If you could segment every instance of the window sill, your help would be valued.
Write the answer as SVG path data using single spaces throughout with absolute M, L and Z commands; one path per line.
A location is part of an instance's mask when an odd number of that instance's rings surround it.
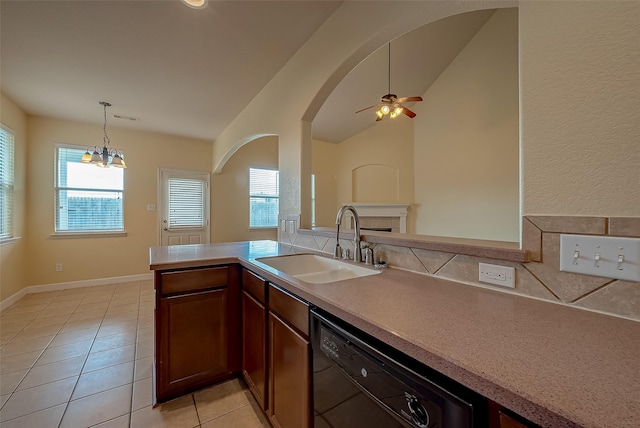
M 268 230 L 272 230 L 277 229 L 277 226 L 266 226 L 264 227 L 251 227 L 250 226 L 249 231 L 257 231 Z
M 14 243 L 18 241 L 22 237 L 13 237 L 9 238 L 6 238 L 0 239 L 0 246 L 9 245 Z
M 55 239 L 63 239 L 76 238 L 80 239 L 87 238 L 94 238 L 117 237 L 124 237 L 128 236 L 126 231 L 111 232 L 113 231 L 101 232 L 92 232 L 88 231 L 86 232 L 57 232 L 50 235 L 50 238 Z

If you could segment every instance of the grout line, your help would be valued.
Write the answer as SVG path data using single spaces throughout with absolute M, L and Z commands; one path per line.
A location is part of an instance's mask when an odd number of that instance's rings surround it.
M 412 254 L 415 258 L 420 264 L 425 269 L 426 273 L 432 275 L 432 274 L 426 266 L 419 257 L 418 257 L 413 248 L 409 248 Z
M 34 359 L 34 363 L 25 369 L 21 369 L 19 371 L 26 370 L 25 374 L 16 386 L 16 389 L 22 381 L 26 378 L 47 349 L 52 349 L 61 346 L 69 345 L 74 343 L 91 340 L 91 345 L 88 353 L 84 355 L 84 360 L 78 374 L 77 373 L 77 379 L 74 385 L 68 400 L 66 402 L 51 406 L 45 409 L 39 409 L 37 412 L 58 406 L 65 405 L 64 411 L 63 411 L 57 426 L 60 427 L 71 402 L 80 399 L 88 397 L 128 385 L 130 386 L 131 399 L 129 405 L 129 410 L 127 413 L 98 423 L 99 424 L 113 420 L 125 416 L 128 418 L 128 425 L 130 426 L 132 420 L 133 406 L 133 390 L 135 382 L 135 363 L 138 359 L 138 344 L 143 342 L 138 342 L 140 331 L 139 327 L 141 311 L 140 306 L 141 302 L 138 298 L 138 304 L 137 317 L 135 318 L 136 324 L 136 339 L 135 343 L 128 345 L 124 345 L 124 347 L 129 346 L 134 346 L 134 356 L 133 361 L 128 361 L 121 364 L 133 363 L 134 369 L 132 381 L 127 384 L 117 386 L 104 391 L 100 391 L 74 400 L 70 400 L 77 388 L 79 383 L 80 377 L 85 374 L 83 371 L 88 361 L 89 356 L 92 355 L 91 349 L 92 350 L 97 340 L 103 337 L 108 337 L 112 335 L 98 337 L 97 335 L 101 328 L 105 326 L 104 321 L 107 316 L 106 311 L 97 325 L 96 332 L 92 339 L 80 340 L 66 344 L 55 346 L 51 346 L 51 344 L 59 334 L 68 334 L 76 332 L 84 329 L 76 330 L 71 332 L 59 333 L 68 323 L 73 322 L 68 319 L 63 323 L 53 336 L 51 340 L 44 349 L 40 351 L 36 358 Z M 218 418 L 246 407 L 248 405 L 252 405 L 251 399 L 249 402 L 237 408 L 220 415 L 214 419 Z M 199 424 L 202 424 L 196 403 L 195 394 L 191 394 L 192 401 L 197 415 Z M 73 358 L 83 357 L 83 354 L 63 359 L 62 360 L 54 361 L 38 367 L 40 367 L 56 363 Z M 62 379 L 57 379 L 54 381 L 46 382 L 46 384 L 62 380 L 71 378 L 72 377 L 76 377 L 76 375 L 72 376 L 69 376 Z M 16 335 L 25 330 L 25 327 L 33 320 L 29 320 L 24 327 L 15 333 Z M 109 301 L 109 306 L 116 296 L 115 297 L 115 290 L 111 295 Z M 100 352 L 110 351 L 118 348 L 112 348 L 101 351 L 97 351 Z M 8 394 L 10 399 L 15 392 L 15 387 L 13 393 Z M 143 291 L 139 283 L 139 293 Z M 33 412 L 25 415 L 19 417 L 27 416 L 36 412 Z M 114 367 L 117 364 L 115 364 L 104 368 Z M 39 387 L 45 384 L 32 387 L 34 388 Z M 153 328 L 153 324 L 147 327 Z M 42 309 L 45 310 L 49 304 Z M 85 320 L 76 320 L 80 322 Z M 109 326 L 114 324 L 105 324 Z M 126 333 L 126 332 L 122 332 L 117 334 Z M 59 296 L 61 292 L 56 295 Z M 70 316 L 75 312 L 75 308 L 74 311 Z M 107 312 L 109 307 L 107 306 Z M 119 313 L 114 315 L 120 315 Z M 132 321 L 131 319 L 126 321 Z M 148 341 L 154 341 L 152 339 Z M 149 356 L 153 358 L 153 355 Z M 134 330 L 129 330 L 129 332 Z M 140 297 L 140 294 L 137 295 Z
M 569 303 L 573 304 L 580 301 L 587 297 L 618 281 L 617 279 L 613 279 L 597 288 L 588 292 L 583 295 L 578 297 Z
M 451 262 L 458 254 L 453 254 L 452 256 L 437 269 L 436 270 L 432 275 L 437 276 L 441 270 Z
M 209 423 L 213 421 L 217 420 L 225 416 L 252 405 L 251 401 L 249 401 L 249 402 L 242 405 L 233 409 L 220 414 L 211 419 L 204 422 L 200 422 L 200 425 L 204 423 Z M 198 420 L 200 421 L 200 418 L 198 413 Z M 194 399 L 194 406 L 195 404 L 195 397 Z M 196 407 L 196 413 L 197 411 L 197 405 Z
M 195 393 L 192 393 L 191 396 L 196 413 L 199 425 L 200 425 L 203 423 L 200 418 L 199 412 L 198 411 L 198 407 L 196 403 L 195 397 Z
M 532 271 L 525 265 L 527 264 L 521 264 L 522 267 L 528 272 L 548 291 L 560 302 L 564 304 L 567 304 L 549 287 Z

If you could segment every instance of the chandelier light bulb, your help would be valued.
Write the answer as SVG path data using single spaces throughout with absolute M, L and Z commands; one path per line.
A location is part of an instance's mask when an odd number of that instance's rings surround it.
M 111 165 L 121 168 L 127 168 L 123 158 L 122 150 L 116 149 L 110 147 L 110 141 L 107 135 L 107 121 L 106 108 L 111 106 L 111 104 L 104 101 L 100 101 L 99 104 L 103 106 L 104 115 L 103 136 L 103 147 L 95 146 L 90 146 L 82 157 L 81 162 L 84 163 L 91 163 L 103 168 L 108 168 L 110 159 L 112 160 Z

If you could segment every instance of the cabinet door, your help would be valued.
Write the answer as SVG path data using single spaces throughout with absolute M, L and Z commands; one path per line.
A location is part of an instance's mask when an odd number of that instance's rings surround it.
M 520 422 L 508 415 L 502 412 L 499 412 L 500 428 L 527 428 L 527 425 L 524 424 Z
M 312 426 L 311 417 L 311 379 L 310 342 L 286 324 L 278 316 L 269 312 L 269 379 L 270 387 L 268 412 L 272 423 L 275 427 L 286 428 L 304 428 Z
M 267 316 L 265 307 L 244 290 L 242 297 L 242 374 L 260 407 L 264 410 L 266 409 L 266 387 L 267 375 L 266 364 L 267 350 L 266 346 L 267 334 Z
M 156 361 L 157 379 L 157 400 L 163 401 L 210 384 L 229 375 L 229 352 L 227 304 L 228 296 L 227 288 L 160 299 L 159 308 L 160 327 L 158 337 Z

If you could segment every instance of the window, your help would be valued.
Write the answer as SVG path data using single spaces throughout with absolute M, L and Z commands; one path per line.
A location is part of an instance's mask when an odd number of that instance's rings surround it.
M 0 240 L 13 238 L 13 203 L 14 181 L 14 134 L 10 129 L 0 125 Z
M 250 168 L 250 184 L 249 188 L 250 204 L 250 228 L 277 227 L 279 208 L 279 174 L 278 170 L 259 168 Z
M 315 184 L 315 174 L 312 174 L 311 177 L 311 223 L 312 227 L 316 227 L 316 211 Z
M 124 170 L 120 168 L 101 168 L 93 164 L 80 163 L 86 148 L 82 147 L 63 145 L 56 145 L 55 216 L 55 232 L 124 232 L 123 217 L 123 188 Z

